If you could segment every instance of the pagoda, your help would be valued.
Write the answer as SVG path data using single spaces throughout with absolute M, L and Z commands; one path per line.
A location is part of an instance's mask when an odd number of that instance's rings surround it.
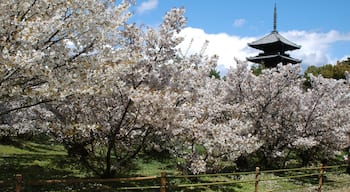
M 266 36 L 258 40 L 248 43 L 248 46 L 263 51 L 254 57 L 248 57 L 247 60 L 252 62 L 261 64 L 268 68 L 276 67 L 281 62 L 284 66 L 289 63 L 294 64 L 301 63 L 301 60 L 290 57 L 291 56 L 285 52 L 294 50 L 302 48 L 301 46 L 294 43 L 288 40 L 277 32 L 277 13 L 276 4 L 275 2 L 274 12 L 273 31 Z

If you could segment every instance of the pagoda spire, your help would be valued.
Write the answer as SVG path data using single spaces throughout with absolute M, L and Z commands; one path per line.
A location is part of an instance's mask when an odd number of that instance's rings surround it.
M 251 47 L 262 51 L 257 56 L 253 57 L 248 57 L 247 60 L 252 62 L 261 64 L 268 68 L 276 67 L 281 62 L 283 66 L 289 63 L 294 64 L 300 63 L 301 60 L 293 58 L 286 52 L 301 48 L 301 46 L 294 43 L 288 40 L 277 32 L 277 11 L 276 0 L 275 1 L 273 19 L 273 29 L 271 33 L 262 38 L 247 44 Z
M 274 10 L 273 25 L 273 31 L 276 32 L 277 30 L 277 13 L 276 2 L 275 0 Z

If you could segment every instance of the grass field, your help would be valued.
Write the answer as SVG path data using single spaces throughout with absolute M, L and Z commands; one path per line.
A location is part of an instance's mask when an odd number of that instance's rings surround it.
M 33 179 L 58 178 L 77 177 L 84 177 L 79 170 L 73 167 L 68 158 L 63 146 L 48 142 L 44 143 L 36 143 L 28 141 L 18 143 L 14 143 L 14 145 L 0 145 L 0 166 L 1 164 L 0 173 L 0 179 L 4 179 L 14 177 L 14 175 L 20 173 L 24 175 L 25 177 Z
M 13 180 L 16 174 L 22 173 L 24 180 L 51 179 L 85 178 L 93 177 L 88 173 L 80 170 L 78 166 L 67 155 L 63 147 L 52 142 L 42 142 L 44 143 L 26 141 L 22 141 L 8 145 L 0 145 L 0 180 Z M 318 184 L 317 176 L 304 179 L 280 179 L 286 175 L 267 174 L 263 174 L 259 177 L 268 180 L 259 182 L 259 191 L 293 191 L 297 192 L 308 191 L 314 191 Z M 161 171 L 166 171 L 168 175 L 175 175 L 179 174 L 170 160 L 166 160 L 160 161 L 156 159 L 148 158 L 143 159 L 134 159 L 135 165 L 134 169 L 130 171 L 130 176 L 141 176 L 160 175 Z M 350 192 L 350 176 L 344 173 L 330 171 L 326 173 L 324 191 L 339 192 Z M 208 187 L 194 187 L 178 188 L 173 191 L 185 191 L 198 192 L 202 191 L 209 192 L 219 191 L 226 192 L 230 191 L 241 192 L 254 191 L 254 183 L 237 183 L 239 184 L 223 185 Z M 173 185 L 189 183 L 207 182 L 237 180 L 254 180 L 255 174 L 249 174 L 247 175 L 240 175 L 239 178 L 220 177 L 205 177 L 193 180 L 185 179 L 168 179 L 169 185 Z M 60 185 L 55 187 L 45 186 L 42 191 L 79 191 L 74 189 L 74 187 L 69 187 Z M 150 185 L 159 185 L 158 181 L 139 184 L 135 184 L 135 186 Z M 0 191 L 13 191 L 14 187 L 0 187 Z M 29 188 L 25 191 L 41 191 L 39 188 Z

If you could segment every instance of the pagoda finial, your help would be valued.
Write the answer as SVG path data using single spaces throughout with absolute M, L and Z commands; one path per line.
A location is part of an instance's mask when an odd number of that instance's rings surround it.
M 273 27 L 273 31 L 276 32 L 277 30 L 277 13 L 276 2 L 275 0 L 274 10 L 274 14 Z

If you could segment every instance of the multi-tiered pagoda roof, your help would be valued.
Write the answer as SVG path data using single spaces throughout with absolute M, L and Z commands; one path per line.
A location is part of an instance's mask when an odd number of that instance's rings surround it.
M 252 62 L 261 64 L 268 68 L 275 67 L 280 63 L 284 65 L 289 63 L 294 64 L 300 63 L 301 60 L 290 57 L 291 56 L 285 52 L 294 50 L 302 48 L 301 46 L 294 43 L 290 41 L 278 33 L 276 25 L 277 16 L 276 5 L 275 3 L 274 14 L 274 20 L 273 31 L 269 34 L 262 38 L 247 44 L 251 47 L 263 51 L 254 57 L 248 57 L 247 60 Z

